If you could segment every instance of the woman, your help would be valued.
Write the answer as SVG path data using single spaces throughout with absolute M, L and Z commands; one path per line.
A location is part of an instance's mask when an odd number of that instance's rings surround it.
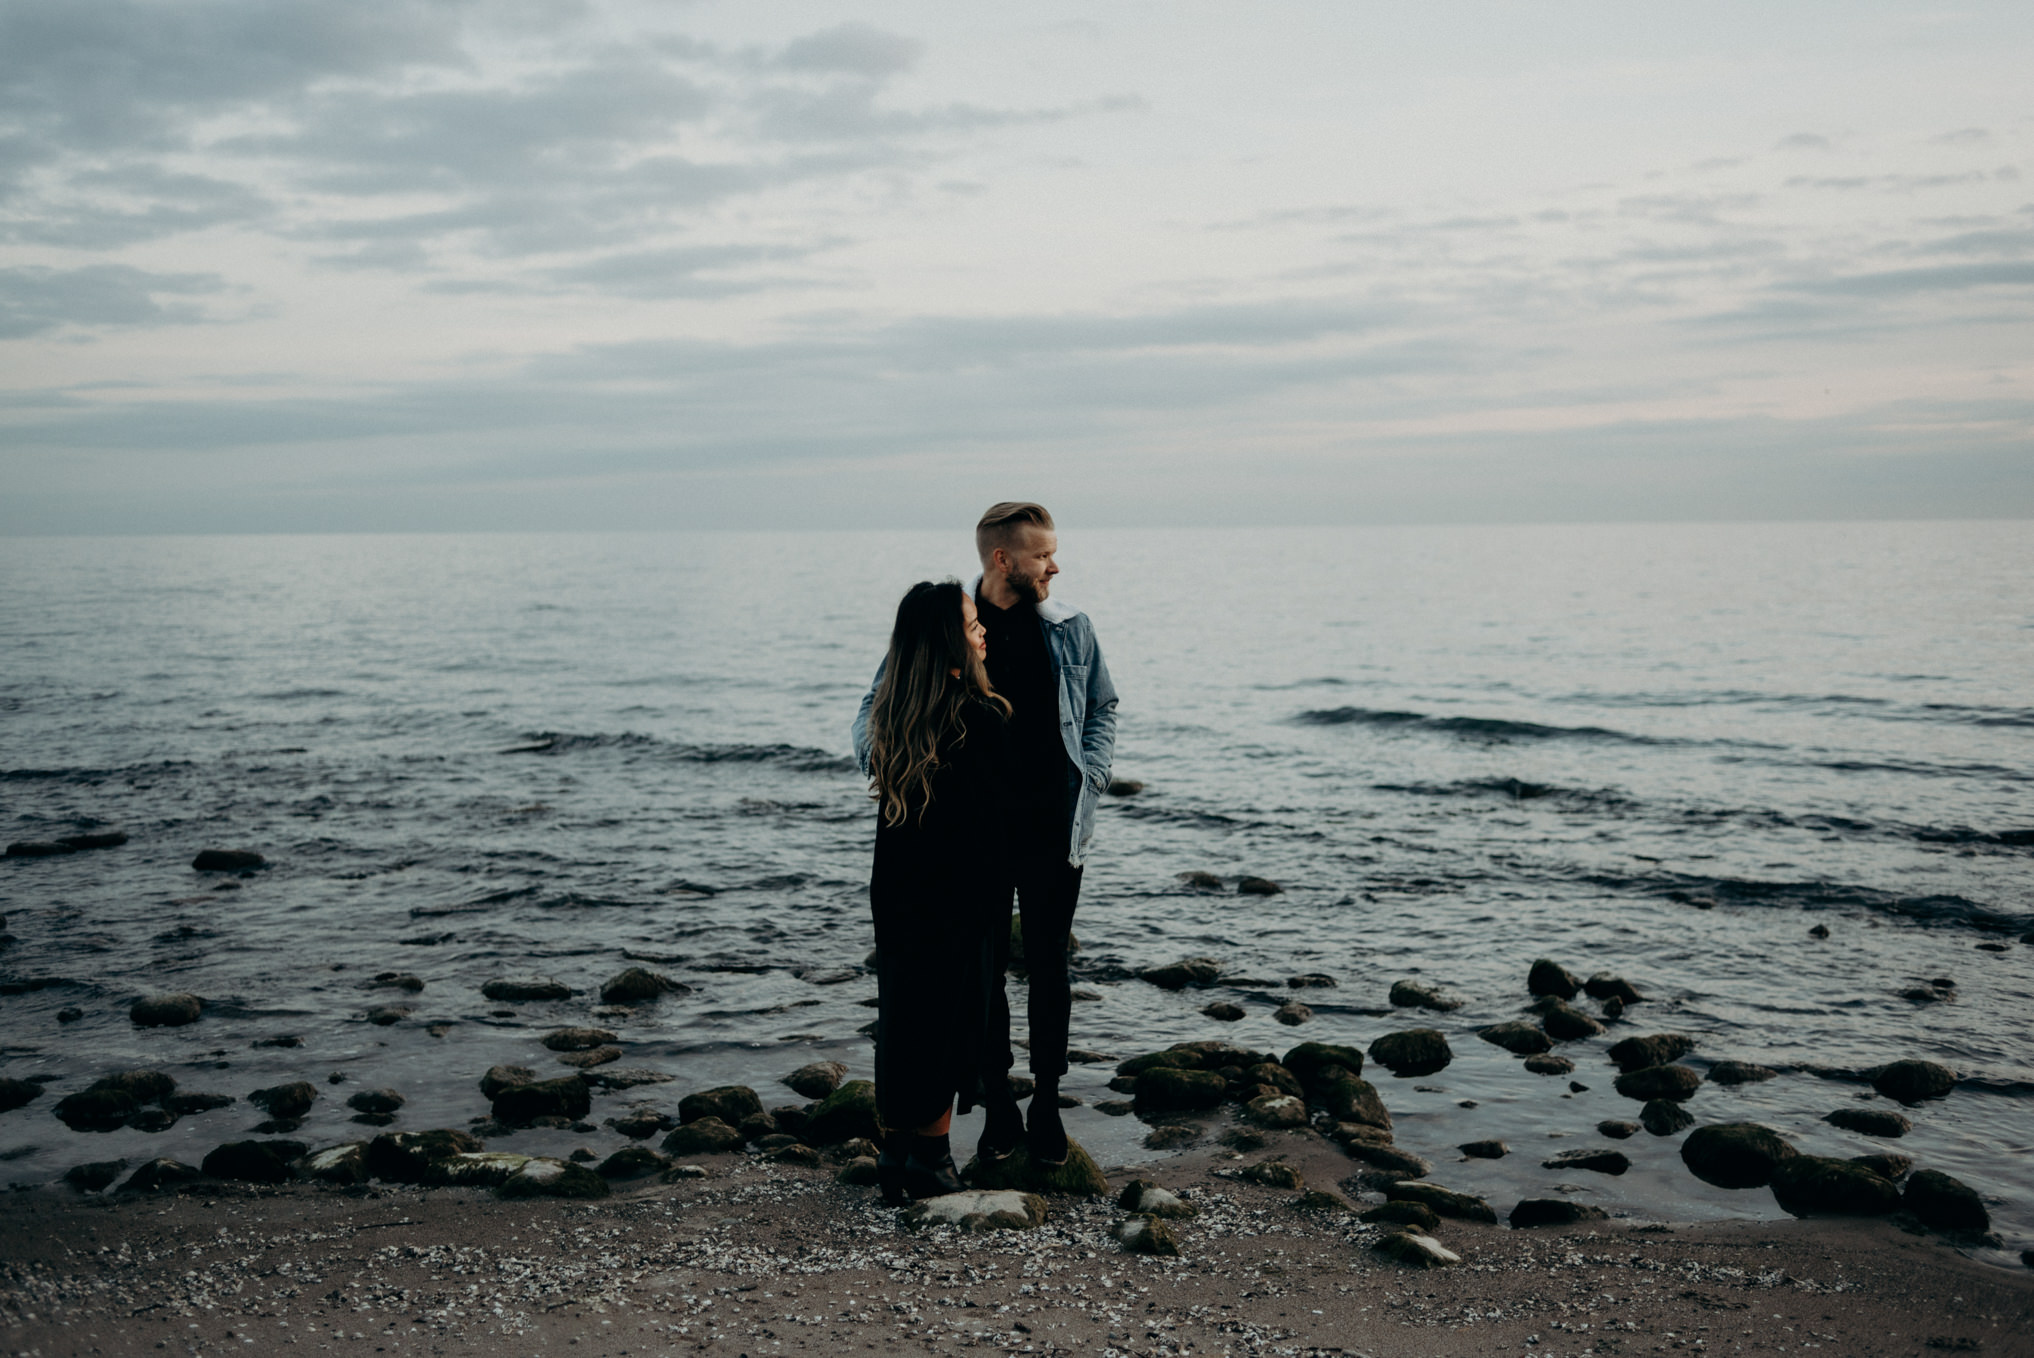
M 985 668 L 986 636 L 967 592 L 952 580 L 915 584 L 901 602 L 870 715 L 872 790 L 879 812 L 870 895 L 877 945 L 878 1009 L 875 1064 L 878 1117 L 884 1131 L 878 1183 L 890 1204 L 961 1190 L 948 1139 L 953 1112 L 970 1110 L 989 1064 L 990 1006 L 1000 992 L 993 945 L 997 929 L 1007 932 L 1011 890 L 1005 845 L 1009 704 L 990 687 Z M 1007 1081 L 998 1072 L 991 1081 L 990 1130 L 982 1140 L 990 1153 L 1014 1144 L 1021 1125 Z

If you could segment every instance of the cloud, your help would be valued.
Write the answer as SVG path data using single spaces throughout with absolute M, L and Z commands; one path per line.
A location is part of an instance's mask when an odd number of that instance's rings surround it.
M 852 74 L 877 81 L 911 69 L 923 54 L 923 43 L 864 23 L 849 22 L 799 38 L 786 44 L 775 59 L 776 65 L 789 70 Z
M 780 246 L 727 243 L 611 253 L 577 264 L 543 270 L 538 276 L 553 288 L 593 291 L 632 298 L 713 298 L 759 291 L 782 285 L 787 280 L 768 276 L 728 277 L 728 271 L 751 265 L 806 260 L 826 245 Z
M 85 329 L 186 324 L 203 319 L 202 310 L 186 302 L 159 302 L 158 296 L 185 297 L 219 292 L 225 284 L 216 274 L 154 274 L 124 265 L 102 264 L 66 270 L 35 266 L 0 269 L 0 339 L 17 339 L 72 327 Z
M 1792 134 L 1781 139 L 1775 145 L 1775 150 L 1832 150 L 1832 142 L 1827 137 L 1817 134 L 1803 132 Z
M 1865 297 L 1894 297 L 1943 292 L 1962 292 L 1981 288 L 2034 286 L 2034 262 L 2000 262 L 1893 270 L 1800 281 L 1781 285 L 1793 291 L 1830 296 Z

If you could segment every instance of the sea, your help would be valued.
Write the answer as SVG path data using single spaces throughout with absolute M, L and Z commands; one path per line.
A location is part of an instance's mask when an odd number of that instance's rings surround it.
M 1757 1120 L 1813 1154 L 1900 1153 L 1971 1183 L 1987 1201 L 2002 1248 L 1974 1252 L 2014 1266 L 2034 1234 L 2034 524 L 2001 521 L 1119 530 L 1064 523 L 1056 596 L 1091 615 L 1121 699 L 1114 795 L 1102 807 L 1075 924 L 1073 1046 L 1112 1059 L 1204 1037 L 1277 1053 L 1307 1039 L 1365 1047 L 1391 1029 L 1439 1028 L 1455 1053 L 1445 1070 L 1404 1080 L 1372 1068 L 1402 1146 L 1434 1162 L 1433 1181 L 1510 1204 L 1564 1194 L 1648 1222 L 1783 1216 L 1768 1191 L 1711 1188 L 1682 1166 L 1679 1135 L 1607 1141 L 1597 1124 L 1637 1117 L 1603 1051 L 1618 1036 L 1680 1031 L 1698 1043 L 1687 1064 L 1751 1061 L 1778 1073 L 1758 1084 L 1705 1084 L 1686 1106 L 1699 1122 Z M 966 527 L 934 532 L 0 538 L 0 835 L 12 842 L 121 829 L 123 846 L 0 863 L 0 1076 L 39 1079 L 49 1093 L 0 1117 L 0 1184 L 40 1189 L 82 1161 L 184 1159 L 253 1133 L 252 1090 L 307 1078 L 322 1092 L 296 1138 L 317 1146 L 362 1138 L 346 1096 L 384 1086 L 406 1097 L 394 1127 L 465 1126 L 488 1113 L 477 1079 L 501 1061 L 566 1074 L 539 1041 L 554 1026 L 614 1029 L 626 1064 L 673 1078 L 595 1097 L 593 1131 L 527 1130 L 493 1144 L 548 1155 L 627 1144 L 603 1119 L 724 1083 L 752 1085 L 767 1105 L 798 1102 L 781 1077 L 814 1060 L 872 1073 L 867 882 L 875 815 L 850 756 L 849 724 L 911 582 L 973 572 Z M 1644 996 L 1601 1036 L 1563 1045 L 1573 1076 L 1535 1076 L 1476 1030 L 1520 1015 L 1534 959 L 1621 976 Z M 155 1131 L 71 1132 L 49 1111 L 59 1095 L 134 1066 L 241 1101 Z M 1838 1108 L 1882 1107 L 1864 1072 L 1908 1056 L 1946 1063 L 1962 1078 L 1896 1141 L 1874 1141 L 1823 1121 Z M 1103 1113 L 1113 1062 L 1091 1060 L 1068 1075 L 1068 1129 L 1106 1165 L 1164 1167 L 1139 1118 Z M 623 1014 L 595 1014 L 602 980 L 639 964 L 685 988 Z M 184 1028 L 135 1028 L 130 1002 L 161 990 L 203 996 L 204 1017 Z M 503 1006 L 481 996 L 487 980 L 532 973 L 572 987 L 570 1000 Z M 1221 964 L 1215 985 L 1168 992 L 1138 972 L 1195 955 Z M 203 848 L 254 849 L 269 866 L 240 876 L 192 869 Z M 1622 1149 L 1623 1176 L 1545 1167 L 1562 1150 Z M 1440 986 L 1460 1009 L 1395 1009 L 1397 980 Z M 1459 1145 L 1504 1139 L 1503 1159 L 1464 1159 Z M 388 971 L 421 978 L 416 994 L 373 986 Z M 365 1016 L 390 1002 L 412 1011 L 386 1027 Z M 1273 1019 L 1294 998 L 1313 1015 L 1295 1026 Z M 1231 1023 L 1201 1013 L 1219 999 L 1246 1011 Z M 1276 882 L 1277 894 L 1238 894 L 1245 876 Z

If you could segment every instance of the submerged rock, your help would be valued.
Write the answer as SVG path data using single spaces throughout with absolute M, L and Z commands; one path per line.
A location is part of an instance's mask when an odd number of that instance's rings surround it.
M 930 1226 L 946 1225 L 977 1233 L 1006 1229 L 1019 1230 L 1033 1229 L 1043 1224 L 1047 1214 L 1047 1205 L 1039 1195 L 1013 1190 L 952 1193 L 915 1202 L 900 1215 L 900 1222 L 909 1230 L 918 1230 Z
M 782 1083 L 807 1099 L 823 1099 L 837 1090 L 849 1070 L 845 1064 L 835 1061 L 821 1061 L 804 1065 L 783 1078 Z
M 560 1053 L 556 1058 L 557 1062 L 577 1069 L 585 1070 L 618 1061 L 623 1054 L 619 1047 L 608 1045 L 584 1050 Z
M 1145 790 L 1146 785 L 1143 781 L 1128 779 L 1117 779 L 1111 778 L 1107 790 L 1109 795 L 1121 797 L 1135 796 Z
M 1460 1144 L 1457 1149 L 1466 1157 L 1474 1159 L 1498 1159 L 1508 1155 L 1510 1148 L 1507 1143 L 1498 1139 L 1486 1139 Z
M 36 858 L 68 855 L 75 851 L 71 846 L 60 841 L 17 841 L 7 845 L 4 856 L 11 858 Z
M 1629 1158 L 1621 1152 L 1607 1149 L 1579 1149 L 1560 1153 L 1543 1162 L 1543 1168 L 1560 1170 L 1577 1169 L 1619 1176 L 1627 1172 L 1631 1164 Z
M 260 853 L 249 850 L 206 849 L 199 852 L 191 862 L 192 870 L 207 872 L 236 872 L 257 870 L 267 867 L 267 861 Z
M 1694 1125 L 1694 1118 L 1679 1102 L 1668 1099 L 1654 1099 L 1646 1102 L 1641 1110 L 1640 1122 L 1650 1134 L 1661 1137 L 1673 1135 Z
M 1731 1060 L 1714 1063 L 1707 1072 L 1706 1078 L 1709 1082 L 1727 1086 L 1762 1082 L 1776 1078 L 1778 1072 L 1757 1064 Z
M 1583 988 L 1590 997 L 1601 1001 L 1615 998 L 1626 1006 L 1643 1002 L 1644 997 L 1622 978 L 1606 971 L 1593 974 L 1583 984 Z
M 365 984 L 369 989 L 399 989 L 409 993 L 416 993 L 425 988 L 425 982 L 414 974 L 385 971 L 378 974 Z
M 1336 988 L 1338 983 L 1333 976 L 1323 973 L 1304 973 L 1287 978 L 1286 985 L 1291 989 Z
M 1690 1067 L 1679 1065 L 1664 1065 L 1629 1071 L 1616 1077 L 1614 1087 L 1619 1094 L 1639 1101 L 1668 1100 L 1684 1100 L 1692 1096 L 1702 1085 L 1701 1075 Z
M 1477 1034 L 1480 1038 L 1515 1054 L 1525 1056 L 1536 1055 L 1549 1051 L 1552 1046 L 1552 1039 L 1539 1026 L 1520 1020 L 1511 1020 L 1479 1029 Z
M 1550 959 L 1540 958 L 1533 963 L 1528 976 L 1528 991 L 1535 996 L 1551 996 L 1566 1000 L 1572 1000 L 1583 984 L 1580 979 Z
M 1401 1182 L 1390 1185 L 1385 1191 L 1388 1200 L 1420 1202 L 1441 1216 L 1490 1223 L 1496 1223 L 1496 1215 L 1484 1199 L 1425 1182 Z
M 632 1004 L 654 1000 L 667 993 L 688 991 L 688 988 L 658 973 L 639 967 L 629 967 L 611 977 L 601 985 L 600 998 L 604 1004 Z
M 1556 1041 L 1572 1041 L 1601 1034 L 1605 1029 L 1599 1021 L 1559 998 L 1548 998 L 1539 1007 L 1542 1026 L 1548 1035 Z
M 296 1081 L 285 1084 L 256 1090 L 247 1095 L 248 1102 L 278 1119 L 299 1119 L 307 1113 L 314 1103 L 318 1094 L 317 1087 L 306 1081 Z
M 1574 1061 L 1566 1057 L 1548 1054 L 1528 1056 L 1522 1064 L 1528 1072 L 1545 1076 L 1562 1076 L 1572 1074 L 1575 1069 Z
M 1941 1231 L 1982 1233 L 1991 1229 L 1988 1212 L 1975 1190 L 1953 1177 L 1938 1171 L 1925 1169 L 1913 1173 L 1900 1203 L 1925 1225 Z
M 1606 1054 L 1623 1071 L 1629 1072 L 1651 1067 L 1668 1065 L 1695 1049 L 1694 1038 L 1679 1033 L 1660 1033 L 1623 1039 L 1609 1047 Z
M 1375 1040 L 1368 1049 L 1370 1057 L 1393 1072 L 1396 1077 L 1405 1078 L 1432 1073 L 1446 1067 L 1452 1061 L 1452 1052 L 1443 1034 L 1434 1029 L 1410 1029 L 1383 1035 Z
M 187 993 L 169 993 L 148 996 L 135 1001 L 130 1008 L 130 1019 L 136 1026 L 151 1027 L 166 1027 L 183 1026 L 196 1021 L 201 1015 L 203 1002 L 198 996 Z
M 1462 1008 L 1462 1001 L 1447 994 L 1437 987 L 1427 983 L 1410 980 L 1401 980 L 1391 986 L 1388 997 L 1391 1004 L 1397 1007 L 1416 1007 L 1434 1011 L 1447 1012 Z
M 482 996 L 491 1000 L 510 1003 L 563 1000 L 571 997 L 571 989 L 553 978 L 529 976 L 499 978 L 485 983 L 481 989 Z
M 1889 1139 L 1903 1137 L 1912 1127 L 1911 1121 L 1901 1114 L 1889 1110 L 1858 1107 L 1843 1107 L 1826 1114 L 1823 1121 L 1840 1128 L 1865 1135 Z
M 12 1078 L 0 1078 L 0 1112 L 11 1111 L 39 1098 L 44 1091 L 40 1085 Z
M 484 1095 L 491 1101 L 507 1089 L 536 1082 L 536 1074 L 531 1068 L 510 1064 L 498 1064 L 490 1068 L 480 1080 L 479 1087 Z
M 1033 1195 L 1079 1197 L 1105 1196 L 1111 1191 L 1108 1180 L 1089 1152 L 1070 1137 L 1068 1155 L 1064 1164 L 1056 1166 L 1037 1164 L 1031 1157 L 1028 1146 L 1021 1141 L 1011 1154 L 994 1163 L 984 1164 L 978 1156 L 971 1159 L 963 1171 L 963 1178 L 981 1189 L 1021 1191 Z
M 1240 895 L 1256 895 L 1269 896 L 1283 893 L 1284 888 L 1276 882 L 1262 877 L 1244 876 L 1238 880 L 1236 891 Z
M 1776 1162 L 1770 1182 L 1775 1198 L 1783 1209 L 1797 1216 L 1822 1215 L 1884 1215 L 1896 1210 L 1900 1202 L 1899 1192 L 1888 1180 L 1864 1167 L 1844 1159 L 1796 1154 Z
M 1313 1019 L 1314 1011 L 1308 1006 L 1296 1000 L 1290 1000 L 1281 1005 L 1274 1011 L 1273 1018 L 1278 1022 L 1287 1026 L 1297 1026 Z
M 1607 1219 L 1607 1214 L 1603 1209 L 1562 1199 L 1527 1199 L 1519 1202 L 1509 1215 L 1509 1225 L 1515 1229 L 1527 1229 L 1553 1226 L 1564 1226 Z
M 1212 958 L 1192 957 L 1170 964 L 1146 969 L 1138 974 L 1141 979 L 1167 990 L 1177 990 L 1190 986 L 1204 986 L 1213 983 L 1220 974 L 1220 964 Z
M 1202 1008 L 1201 1013 L 1205 1016 L 1224 1022 L 1232 1022 L 1242 1020 L 1246 1015 L 1246 1011 L 1241 1007 L 1229 1001 L 1215 1001 Z
M 1721 1123 L 1697 1128 L 1683 1142 L 1680 1153 L 1685 1165 L 1699 1178 L 1716 1186 L 1734 1189 L 1762 1187 L 1770 1183 L 1777 1165 L 1798 1155 L 1794 1147 L 1771 1128 L 1751 1123 Z
M 1874 1088 L 1881 1094 L 1910 1106 L 1929 1099 L 1944 1097 L 1953 1089 L 1957 1078 L 1955 1072 L 1938 1063 L 1924 1060 L 1910 1059 L 1894 1062 L 1873 1072 L 1870 1077 Z
M 1220 891 L 1224 884 L 1219 876 L 1205 871 L 1195 870 L 1178 874 L 1178 878 L 1184 886 L 1194 890 L 1207 891 Z
M 614 1042 L 617 1035 L 610 1030 L 586 1027 L 565 1027 L 548 1032 L 542 1039 L 542 1045 L 553 1052 L 565 1052 L 589 1050 Z
M 392 1089 L 379 1089 L 358 1091 L 348 1098 L 347 1105 L 358 1112 L 376 1115 L 392 1114 L 404 1106 L 406 1099 L 402 1094 Z
M 123 1090 L 93 1087 L 64 1096 L 51 1111 L 73 1131 L 110 1132 L 122 1126 L 142 1107 L 132 1095 Z

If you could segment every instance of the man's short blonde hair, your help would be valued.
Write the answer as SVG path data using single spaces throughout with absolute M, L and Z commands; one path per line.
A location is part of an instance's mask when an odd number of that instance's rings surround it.
M 1052 516 L 1043 506 L 1032 502 L 1000 502 L 987 509 L 978 522 L 975 534 L 979 558 L 986 564 L 997 548 L 1009 548 L 1028 525 L 1034 525 L 1046 531 L 1056 531 Z

